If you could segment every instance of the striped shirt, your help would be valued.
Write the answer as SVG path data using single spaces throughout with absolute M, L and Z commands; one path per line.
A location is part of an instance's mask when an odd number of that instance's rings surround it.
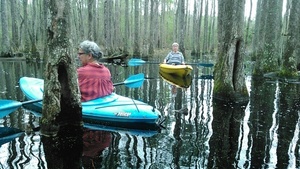
M 166 57 L 165 59 L 168 65 L 169 64 L 180 64 L 184 63 L 184 58 L 182 53 L 178 51 L 176 52 L 171 51 Z
M 85 102 L 91 100 L 108 95 L 112 93 L 114 89 L 113 84 L 111 80 L 111 75 L 109 69 L 107 68 L 102 64 L 97 65 L 99 64 L 88 63 L 88 64 L 84 66 L 77 69 L 79 86 L 81 95 L 81 101 Z

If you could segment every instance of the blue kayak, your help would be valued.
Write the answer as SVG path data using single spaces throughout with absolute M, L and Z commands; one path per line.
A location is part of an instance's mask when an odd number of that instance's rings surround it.
M 95 99 L 90 101 L 82 102 L 82 115 L 85 122 L 97 122 L 114 123 L 121 123 L 126 125 L 149 124 L 157 124 L 160 117 L 160 112 L 152 106 L 140 101 L 135 100 L 127 97 L 121 96 L 115 93 L 111 93 L 113 94 L 107 96 Z M 43 97 L 44 80 L 36 78 L 28 77 L 22 77 L 19 82 L 22 91 L 28 100 L 35 100 L 42 99 Z M 42 108 L 42 102 L 37 102 L 30 105 L 33 106 L 41 112 Z

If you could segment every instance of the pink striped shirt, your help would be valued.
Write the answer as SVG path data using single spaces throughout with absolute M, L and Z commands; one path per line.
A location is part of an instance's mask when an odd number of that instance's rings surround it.
M 81 101 L 85 102 L 91 100 L 108 95 L 112 93 L 114 89 L 113 84 L 111 80 L 111 75 L 109 69 L 102 64 L 97 65 L 99 64 L 88 63 L 88 64 L 84 66 L 77 69 L 79 86 L 81 95 Z

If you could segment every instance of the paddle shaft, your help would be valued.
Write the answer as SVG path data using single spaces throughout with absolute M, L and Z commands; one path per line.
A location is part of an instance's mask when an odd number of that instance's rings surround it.
M 118 82 L 120 83 L 114 83 L 113 86 L 118 86 L 126 84 L 123 82 Z
M 23 102 L 22 103 L 21 101 L 22 105 L 30 104 L 42 101 L 44 99 L 39 99 L 37 100 L 31 100 Z
M 136 58 L 132 59 L 129 61 L 129 65 L 132 64 L 132 66 L 137 66 L 145 64 L 163 64 L 160 62 L 153 62 L 145 61 L 141 59 L 134 59 Z M 206 67 L 212 67 L 215 65 L 211 63 L 184 63 L 187 65 L 194 65 Z

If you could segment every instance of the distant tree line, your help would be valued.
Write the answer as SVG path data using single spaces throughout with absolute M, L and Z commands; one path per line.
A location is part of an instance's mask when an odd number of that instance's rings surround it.
M 175 41 L 180 43 L 181 51 L 191 50 L 194 55 L 214 50 L 216 43 L 216 0 L 211 1 L 203 0 L 193 2 L 194 8 L 189 10 L 188 5 L 192 0 L 116 0 L 70 0 L 70 17 L 69 17 L 72 49 L 74 49 L 82 40 L 89 39 L 97 42 L 105 52 L 106 55 L 112 55 L 116 53 L 127 53 L 135 55 L 153 55 L 155 49 L 169 48 L 171 43 Z M 0 48 L 2 57 L 6 54 L 25 53 L 46 55 L 47 51 L 46 47 L 47 39 L 48 4 L 47 0 L 32 1 L 26 0 L 13 1 L 1 0 L 1 40 L 2 44 Z
M 217 12 L 218 0 L 70 0 L 70 14 L 68 19 L 70 28 L 65 28 L 70 31 L 71 37 L 71 44 L 70 49 L 75 50 L 80 41 L 87 39 L 97 42 L 108 56 L 121 53 L 127 53 L 136 56 L 149 56 L 153 55 L 155 50 L 169 48 L 171 43 L 175 41 L 179 42 L 181 51 L 185 54 L 186 51 L 202 60 L 203 54 L 211 53 L 216 53 L 218 44 L 217 37 Z M 251 5 L 250 13 L 244 16 L 242 29 L 244 49 L 247 55 L 246 60 L 256 61 L 254 73 L 259 74 L 270 71 L 279 70 L 283 64 L 289 65 L 295 70 L 300 57 L 296 57 L 299 52 L 298 32 L 299 26 L 299 3 L 294 0 L 286 0 L 285 8 L 282 0 L 257 0 L 256 9 L 256 16 L 254 20 L 250 18 L 254 4 L 254 0 L 247 0 Z M 15 1 L 1 0 L 1 45 L 0 47 L 1 55 L 21 53 L 38 54 L 44 57 L 48 57 L 46 45 L 47 42 L 48 0 L 23 0 Z M 284 68 L 284 72 L 288 72 Z

